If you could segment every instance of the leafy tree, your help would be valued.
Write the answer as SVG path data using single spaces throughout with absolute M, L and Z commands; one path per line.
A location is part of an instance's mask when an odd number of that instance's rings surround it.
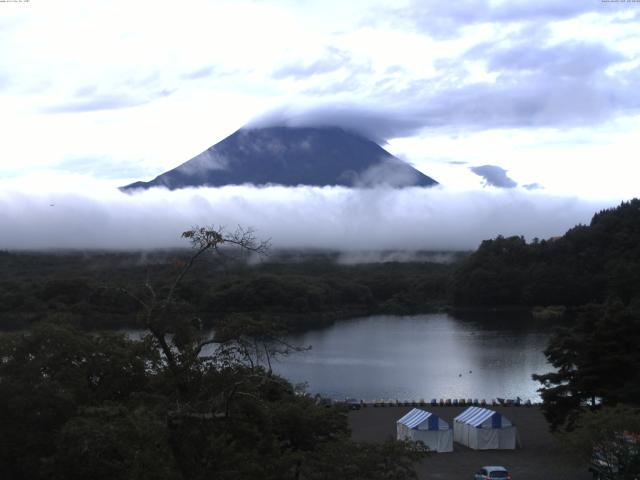
M 60 321 L 37 323 L 30 331 L 0 336 L 0 477 L 4 480 L 75 479 L 87 478 L 125 480 L 140 479 L 169 480 L 232 479 L 299 480 L 325 478 L 414 479 L 413 463 L 423 458 L 425 452 L 405 443 L 392 443 L 384 446 L 355 444 L 349 437 L 346 406 L 326 406 L 271 372 L 268 359 L 290 348 L 280 341 L 280 331 L 269 322 L 249 317 L 231 319 L 216 339 L 202 335 L 201 325 L 177 293 L 196 260 L 208 250 L 223 255 L 222 247 L 228 244 L 259 253 L 265 245 L 257 243 L 250 232 L 240 230 L 227 238 L 218 229 L 196 228 L 182 235 L 195 245 L 193 256 L 180 266 L 172 282 L 152 285 L 148 278 L 142 287 L 122 290 L 140 306 L 140 319 L 150 333 L 140 340 L 127 339 L 124 335 L 85 332 Z
M 614 406 L 620 403 L 640 405 L 640 348 L 640 310 L 637 305 L 625 306 L 620 302 L 611 301 L 605 307 L 593 306 L 584 307 L 574 327 L 559 329 L 544 352 L 556 371 L 532 376 L 544 386 L 539 390 L 543 400 L 543 411 L 553 428 L 572 429 L 579 414 L 587 407 L 595 408 L 599 405 Z
M 563 435 L 563 439 L 586 460 L 592 462 L 592 468 L 604 474 L 608 478 L 624 480 L 635 480 L 640 474 L 640 409 L 623 405 L 612 407 L 607 407 L 583 413 L 578 419 L 576 428 L 572 431 Z
M 46 468 L 54 478 L 62 480 L 84 480 L 88 478 L 99 480 L 112 480 L 116 479 L 131 480 L 180 479 L 168 443 L 166 425 L 162 418 L 144 406 L 139 406 L 132 410 L 120 404 L 107 404 L 99 407 L 86 407 L 80 410 L 77 415 L 67 421 L 57 435 L 58 448 Z
M 453 275 L 452 290 L 454 303 L 460 305 L 518 305 L 527 306 L 559 304 L 573 306 L 604 302 L 608 297 L 618 297 L 627 305 L 640 293 L 640 199 L 634 199 L 615 208 L 602 211 L 594 215 L 589 226 L 579 225 L 569 230 L 562 236 L 527 244 L 522 237 L 501 237 L 484 241 L 477 250 L 460 264 Z
M 47 462 L 56 452 L 59 431 L 83 408 L 96 407 L 106 402 L 128 404 L 138 397 L 152 391 L 153 373 L 158 365 L 158 353 L 146 342 L 132 342 L 117 334 L 90 335 L 69 326 L 50 323 L 38 323 L 27 333 L 6 334 L 0 337 L 0 459 L 0 463 L 5 469 L 1 478 L 36 478 L 47 469 Z
M 346 445 L 336 444 L 329 444 L 324 447 L 321 455 L 305 466 L 303 478 L 310 480 L 400 480 L 417 478 L 414 468 L 415 463 L 425 458 L 427 451 L 423 444 L 410 442 L 388 441 L 381 444 L 365 444 L 351 443 Z

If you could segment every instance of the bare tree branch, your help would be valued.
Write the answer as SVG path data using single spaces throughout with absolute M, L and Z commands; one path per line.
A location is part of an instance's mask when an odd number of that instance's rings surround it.
M 169 313 L 175 313 L 176 291 L 199 258 L 208 251 L 213 251 L 217 257 L 222 258 L 226 256 L 221 247 L 238 248 L 240 251 L 254 253 L 261 256 L 266 254 L 270 246 L 270 241 L 257 241 L 254 229 L 238 227 L 232 234 L 226 234 L 223 227 L 195 226 L 190 230 L 183 232 L 181 236 L 190 242 L 195 251 L 181 268 L 171 283 L 166 294 L 156 292 L 147 275 L 145 282 L 143 295 L 135 294 L 127 289 L 123 288 L 118 289 L 139 304 L 143 312 L 143 323 L 159 346 L 169 367 L 179 378 L 182 371 L 193 366 L 205 346 L 215 343 L 212 339 L 197 342 L 197 335 L 192 331 L 195 327 L 168 317 Z

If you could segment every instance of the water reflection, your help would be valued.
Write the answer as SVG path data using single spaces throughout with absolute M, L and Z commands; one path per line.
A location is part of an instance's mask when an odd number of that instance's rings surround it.
M 291 336 L 287 339 L 292 344 L 312 346 L 311 350 L 295 353 L 274 362 L 274 370 L 295 383 L 308 383 L 308 391 L 337 399 L 352 397 L 369 400 L 386 399 L 476 398 L 489 400 L 497 397 L 530 399 L 539 402 L 537 391 L 539 384 L 531 379 L 531 373 L 544 373 L 551 369 L 542 353 L 549 340 L 549 327 L 536 327 L 529 319 L 510 317 L 487 316 L 458 319 L 446 314 L 427 314 L 412 316 L 374 316 L 338 322 L 328 328 Z M 144 332 L 128 329 L 127 334 L 134 338 L 140 338 Z M 202 354 L 211 354 L 215 348 L 211 345 Z
M 295 354 L 281 360 L 274 366 L 275 370 L 293 382 L 308 382 L 310 392 L 337 398 L 352 397 L 370 399 L 486 398 L 505 397 L 539 400 L 536 389 L 540 386 L 531 379 L 531 374 L 545 372 L 550 369 L 542 352 L 546 346 L 549 336 L 547 332 L 522 329 L 523 322 L 504 322 L 486 318 L 481 321 L 456 319 L 446 314 L 430 314 L 414 316 L 377 316 L 339 322 L 329 328 L 290 337 L 289 341 L 312 346 L 311 350 Z

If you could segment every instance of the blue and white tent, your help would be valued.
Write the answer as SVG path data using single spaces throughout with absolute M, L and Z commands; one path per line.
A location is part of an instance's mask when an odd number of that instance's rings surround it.
M 456 442 L 474 449 L 482 450 L 489 449 L 515 449 L 517 441 L 517 431 L 515 425 L 508 419 L 499 413 L 491 410 L 479 407 L 469 407 L 454 419 L 454 439 Z
M 431 413 L 426 411 L 414 408 L 397 421 L 397 440 L 403 440 L 422 441 L 431 451 L 438 452 L 449 452 L 453 451 L 453 438 L 452 431 L 448 423 Z

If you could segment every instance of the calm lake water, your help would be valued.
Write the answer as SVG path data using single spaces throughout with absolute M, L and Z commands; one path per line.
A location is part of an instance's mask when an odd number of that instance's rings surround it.
M 447 314 L 426 314 L 413 316 L 374 316 L 339 322 L 327 328 L 289 337 L 290 342 L 300 345 L 311 345 L 312 349 L 282 358 L 274 365 L 273 369 L 294 383 L 307 382 L 309 392 L 339 399 L 350 397 L 368 400 L 381 399 L 484 398 L 488 400 L 498 397 L 540 400 L 537 391 L 540 385 L 531 379 L 531 373 L 543 373 L 552 370 L 543 353 L 550 337 L 549 328 L 523 328 L 524 321 L 499 319 L 485 316 L 482 320 L 459 320 Z

